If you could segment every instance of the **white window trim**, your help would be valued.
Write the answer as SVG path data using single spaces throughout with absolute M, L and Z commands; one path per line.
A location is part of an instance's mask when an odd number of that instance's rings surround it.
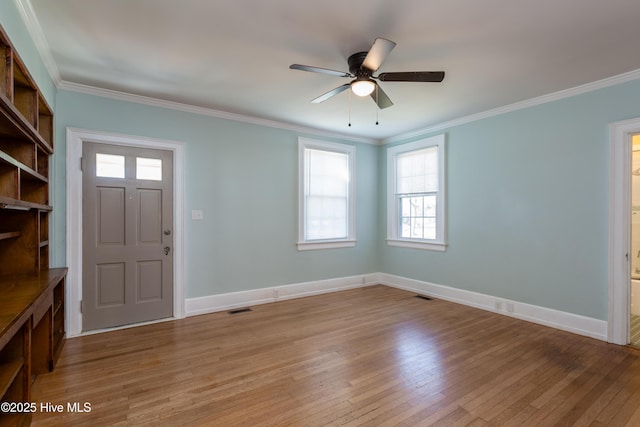
M 446 251 L 447 246 L 446 231 L 446 181 L 445 160 L 446 156 L 445 147 L 445 134 L 435 136 L 405 144 L 394 146 L 387 149 L 387 245 L 435 251 Z M 439 187 L 437 195 L 436 239 L 409 239 L 400 237 L 397 200 L 395 192 L 396 184 L 396 158 L 399 154 L 435 146 L 438 148 Z
M 298 170 L 299 174 L 298 181 L 298 236 L 297 249 L 300 251 L 307 250 L 330 249 L 337 248 L 354 247 L 356 243 L 355 232 L 355 164 L 356 146 L 322 141 L 301 137 L 298 140 Z M 342 239 L 310 240 L 304 240 L 305 200 L 304 175 L 305 153 L 305 149 L 313 149 L 336 152 L 348 155 L 350 176 L 349 183 L 347 237 Z

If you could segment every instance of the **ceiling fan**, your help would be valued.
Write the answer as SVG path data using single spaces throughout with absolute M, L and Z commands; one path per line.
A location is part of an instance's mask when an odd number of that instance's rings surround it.
M 388 108 L 394 104 L 375 80 L 397 82 L 440 82 L 444 79 L 445 71 L 418 71 L 381 73 L 376 76 L 373 75 L 380 67 L 392 49 L 396 46 L 395 42 L 382 38 L 376 38 L 372 46 L 368 52 L 359 52 L 352 55 L 348 58 L 349 72 L 340 71 L 298 64 L 291 64 L 290 69 L 320 73 L 353 79 L 350 83 L 346 83 L 312 100 L 311 103 L 320 103 L 350 88 L 357 96 L 365 96 L 370 95 L 380 109 Z

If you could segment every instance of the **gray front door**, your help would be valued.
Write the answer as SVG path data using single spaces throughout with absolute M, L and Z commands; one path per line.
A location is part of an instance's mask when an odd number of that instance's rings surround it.
M 82 327 L 84 331 L 118 326 L 171 317 L 173 313 L 173 158 L 170 151 L 83 142 L 83 268 Z

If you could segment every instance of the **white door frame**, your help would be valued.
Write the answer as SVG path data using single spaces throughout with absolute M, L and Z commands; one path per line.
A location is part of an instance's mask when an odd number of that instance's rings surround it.
M 66 331 L 68 338 L 82 334 L 82 315 L 80 309 L 82 297 L 82 170 L 80 169 L 83 141 L 108 144 L 168 150 L 173 152 L 174 170 L 174 255 L 174 318 L 181 318 L 185 317 L 184 264 L 184 190 L 184 143 L 180 142 L 102 132 L 68 127 L 67 132 L 66 184 L 67 206 L 66 218 L 67 238 L 67 247 L 66 256 L 68 268 L 65 297 L 66 305 Z
M 607 340 L 612 343 L 624 345 L 629 344 L 630 304 L 630 274 L 629 259 L 631 235 L 631 135 L 640 133 L 640 117 L 610 124 L 610 135 L 609 152 L 610 156 L 609 187 L 609 252 L 608 269 L 609 295 L 608 318 L 608 335 Z

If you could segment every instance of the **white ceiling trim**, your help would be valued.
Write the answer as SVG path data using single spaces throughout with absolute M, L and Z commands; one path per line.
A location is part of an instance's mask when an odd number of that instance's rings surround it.
M 341 139 L 356 142 L 371 144 L 379 144 L 380 140 L 324 131 L 318 129 L 258 118 L 211 109 L 194 106 L 121 92 L 99 88 L 63 81 L 60 72 L 36 14 L 29 0 L 14 0 L 31 37 L 49 74 L 57 88 L 136 103 L 182 111 L 219 118 L 243 122 L 318 136 Z
M 324 131 L 317 129 L 232 113 L 201 107 L 116 91 L 63 81 L 57 86 L 61 89 L 147 105 L 242 122 L 331 138 L 338 138 L 354 142 L 382 145 L 406 140 L 495 116 L 571 97 L 631 81 L 640 79 L 640 69 L 612 77 L 519 102 L 459 118 L 432 126 L 381 140 L 371 139 Z
M 430 133 L 444 130 L 483 119 L 519 110 L 567 98 L 635 80 L 640 78 L 640 69 L 575 87 L 504 106 L 441 123 L 433 126 L 402 134 L 381 140 L 382 145 L 406 140 L 424 135 Z
M 337 138 L 348 141 L 377 145 L 381 142 L 379 140 L 325 131 L 314 128 L 301 126 L 272 120 L 264 119 L 254 117 L 191 105 L 123 92 L 89 86 L 70 82 L 62 81 L 57 88 L 70 91 L 141 104 L 150 106 L 175 110 L 196 114 L 274 128 L 292 131 L 298 133 L 307 134 L 329 138 Z
M 42 28 L 29 0 L 15 0 L 16 7 L 21 15 L 27 29 L 51 78 L 56 86 L 59 86 L 62 80 L 61 75 L 52 53 L 48 42 L 42 30 Z
M 567 89 L 463 117 L 424 128 L 404 133 L 380 140 L 321 130 L 320 129 L 222 111 L 122 92 L 94 87 L 63 81 L 47 40 L 31 4 L 31 0 L 14 0 L 44 64 L 57 88 L 152 106 L 177 110 L 208 116 L 314 135 L 362 143 L 383 145 L 410 139 L 491 117 L 563 99 L 634 80 L 640 79 L 640 69 L 635 70 L 608 78 Z

